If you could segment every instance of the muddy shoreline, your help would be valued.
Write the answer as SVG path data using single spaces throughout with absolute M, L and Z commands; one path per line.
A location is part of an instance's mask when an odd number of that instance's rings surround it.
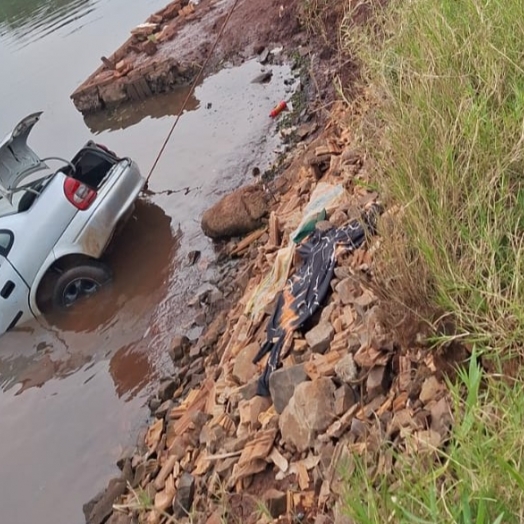
M 296 14 L 296 0 L 283 4 L 274 0 L 264 2 L 239 0 L 230 19 L 227 18 L 235 4 L 234 0 L 202 0 L 196 3 L 185 0 L 174 0 L 163 9 L 153 14 L 142 24 L 133 29 L 129 38 L 124 44 L 108 57 L 101 57 L 101 65 L 70 96 L 77 109 L 84 114 L 91 114 L 123 104 L 136 103 L 190 84 L 206 62 L 206 75 L 216 72 L 227 63 L 237 65 L 247 58 L 264 52 L 266 48 L 274 48 L 285 40 L 289 45 L 296 34 L 300 36 L 292 47 L 302 44 Z M 212 54 L 210 53 L 226 20 L 227 25 Z M 265 54 L 263 62 L 273 59 L 274 55 Z

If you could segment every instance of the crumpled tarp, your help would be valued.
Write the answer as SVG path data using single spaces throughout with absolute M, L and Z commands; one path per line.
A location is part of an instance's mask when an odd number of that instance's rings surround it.
M 291 339 L 293 333 L 305 323 L 319 308 L 328 294 L 335 267 L 337 249 L 343 249 L 347 252 L 353 251 L 363 244 L 367 234 L 375 233 L 377 219 L 381 211 L 379 206 L 373 204 L 360 220 L 355 220 L 341 228 L 333 228 L 326 231 L 315 230 L 296 250 L 303 262 L 293 276 L 289 278 L 284 289 L 280 292 L 266 331 L 266 341 L 254 359 L 254 363 L 258 362 L 269 352 L 269 357 L 264 372 L 259 380 L 257 394 L 261 396 L 269 396 L 269 376 L 279 366 L 282 349 Z
M 299 243 L 311 233 L 314 231 L 317 222 L 326 219 L 326 215 L 336 209 L 340 204 L 349 198 L 342 184 L 334 185 L 324 182 L 319 182 L 312 193 L 309 202 L 303 211 L 303 215 L 301 221 L 296 230 L 291 233 L 290 238 L 295 244 Z
M 253 291 L 251 297 L 247 303 L 244 313 L 251 315 L 252 318 L 258 318 L 264 310 L 274 299 L 278 293 L 284 286 L 288 278 L 294 253 L 295 245 L 291 244 L 279 250 L 276 257 L 274 264 L 271 270 L 267 275 Z

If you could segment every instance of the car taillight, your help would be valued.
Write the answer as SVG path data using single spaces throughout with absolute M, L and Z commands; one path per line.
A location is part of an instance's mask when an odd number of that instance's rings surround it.
M 67 177 L 64 183 L 64 192 L 66 197 L 78 210 L 87 210 L 97 196 L 97 192 L 88 186 L 73 178 Z

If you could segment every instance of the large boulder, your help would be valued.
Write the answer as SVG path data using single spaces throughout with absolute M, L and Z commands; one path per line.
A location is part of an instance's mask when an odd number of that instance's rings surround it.
M 213 239 L 229 238 L 244 235 L 262 226 L 262 218 L 268 214 L 268 206 L 269 200 L 267 195 L 262 186 L 256 185 L 243 187 L 224 197 L 212 207 L 205 212 L 202 218 L 201 225 L 203 231 L 205 235 Z

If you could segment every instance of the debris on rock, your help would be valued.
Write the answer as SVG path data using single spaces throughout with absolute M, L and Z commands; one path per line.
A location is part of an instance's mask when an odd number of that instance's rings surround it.
M 236 252 L 243 265 L 244 293 L 228 313 L 218 317 L 196 341 L 182 336 L 173 340 L 170 352 L 178 370 L 173 382 L 162 382 L 155 413 L 140 449 L 125 452 L 119 463 L 128 470 L 132 491 L 121 484 L 113 485 L 110 498 L 116 495 L 120 508 L 132 508 L 139 490 L 148 494 L 154 505 L 140 511 L 140 522 L 157 523 L 166 512 L 182 523 L 189 513 L 198 522 L 213 524 L 229 519 L 256 524 L 256 500 L 268 509 L 263 522 L 294 522 L 300 513 L 303 522 L 333 522 L 333 517 L 343 518 L 338 501 L 345 487 L 337 468 L 357 454 L 372 460 L 373 471 L 393 469 L 392 452 L 413 453 L 433 461 L 448 439 L 453 421 L 449 396 L 441 378 L 437 378 L 433 352 L 397 346 L 393 334 L 385 332 L 378 321 L 380 302 L 367 284 L 373 277 L 373 240 L 348 210 L 365 202 L 359 213 L 373 224 L 379 207 L 362 184 L 350 184 L 359 175 L 340 168 L 338 160 L 353 146 L 350 133 L 339 127 L 335 118 L 310 148 L 310 155 L 321 155 L 327 166 L 319 183 L 309 166 L 300 161 L 286 171 L 276 203 L 263 205 L 265 215 L 271 216 L 268 232 L 230 245 L 242 247 Z M 335 192 L 337 204 L 325 215 L 335 220 L 324 233 L 313 228 L 298 243 L 291 238 L 305 217 L 308 197 L 322 183 L 332 187 L 352 188 Z M 258 211 L 240 226 L 231 219 L 246 193 L 242 192 L 218 204 L 206 217 L 210 231 L 235 235 L 261 223 Z M 102 503 L 98 514 L 107 519 L 112 512 Z M 207 304 L 210 294 L 197 300 Z M 136 517 L 131 509 L 123 514 Z M 325 185 L 316 196 L 327 192 Z

